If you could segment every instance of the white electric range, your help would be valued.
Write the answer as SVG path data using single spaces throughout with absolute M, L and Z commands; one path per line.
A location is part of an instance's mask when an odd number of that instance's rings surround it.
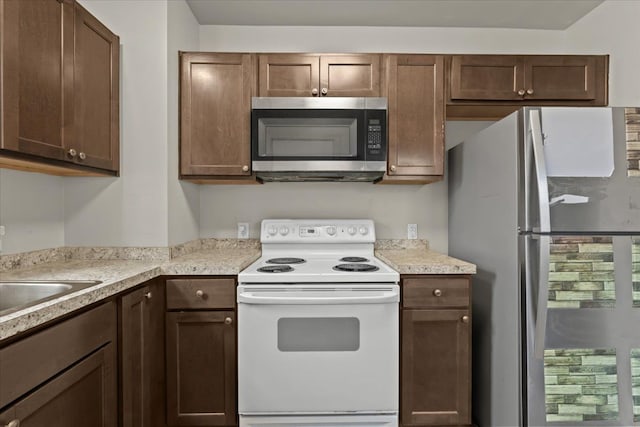
M 374 257 L 375 228 L 372 220 L 263 220 L 261 227 L 262 257 L 239 274 L 238 301 L 238 405 L 241 427 L 278 426 L 332 427 L 337 426 L 397 426 L 399 393 L 399 274 Z

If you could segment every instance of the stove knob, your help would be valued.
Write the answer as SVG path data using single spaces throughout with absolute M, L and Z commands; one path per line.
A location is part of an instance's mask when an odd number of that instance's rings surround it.
M 368 228 L 363 226 L 359 228 L 359 231 L 361 235 L 365 235 L 368 234 Z
M 350 226 L 347 230 L 347 232 L 351 235 L 355 235 L 357 231 L 356 227 L 352 226 Z
M 276 227 L 274 226 L 270 226 L 267 230 L 268 234 L 272 236 L 274 236 L 276 235 L 278 231 Z
M 282 236 L 286 236 L 289 232 L 289 231 L 288 227 L 284 226 L 280 228 L 280 233 Z
M 326 229 L 327 234 L 330 236 L 335 236 L 337 231 L 336 227 L 334 226 L 328 226 Z

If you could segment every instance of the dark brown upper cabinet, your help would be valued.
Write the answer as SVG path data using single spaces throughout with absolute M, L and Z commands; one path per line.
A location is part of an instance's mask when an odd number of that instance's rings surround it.
M 259 83 L 259 96 L 364 96 L 375 97 L 380 96 L 380 70 L 381 54 L 299 54 L 264 54 L 258 55 Z
M 0 166 L 63 175 L 118 175 L 119 164 L 119 38 L 73 0 L 2 0 L 1 26 L 2 60 L 2 127 L 0 147 Z
M 450 57 L 449 90 L 447 113 L 447 118 L 499 118 L 525 105 L 572 106 L 606 106 L 608 102 L 608 55 L 454 55 Z
M 74 25 L 75 30 L 74 75 L 73 95 L 74 105 L 73 142 L 69 148 L 78 152 L 73 158 L 75 163 L 116 172 L 119 170 L 119 38 L 93 16 L 76 3 Z
M 425 183 L 442 180 L 444 167 L 444 113 L 445 109 L 444 92 L 444 57 L 440 55 L 385 55 L 386 79 L 385 94 L 388 98 L 388 169 L 382 183 Z
M 250 54 L 182 52 L 180 58 L 180 178 L 198 181 L 199 178 L 218 178 L 233 181 L 251 178 L 250 131 L 251 97 L 254 92 L 253 65 L 254 55 Z

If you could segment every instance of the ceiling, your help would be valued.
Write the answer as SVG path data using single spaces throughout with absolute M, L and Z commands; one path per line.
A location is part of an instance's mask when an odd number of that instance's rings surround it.
M 417 27 L 472 27 L 564 30 L 604 1 L 602 0 L 187 0 L 198 22 L 203 25 L 262 25 L 285 26 L 384 26 Z

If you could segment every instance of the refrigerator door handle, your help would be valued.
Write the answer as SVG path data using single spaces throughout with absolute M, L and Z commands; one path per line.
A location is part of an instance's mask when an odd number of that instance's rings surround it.
M 536 312 L 534 339 L 534 354 L 537 359 L 543 358 L 544 354 L 547 320 L 549 289 L 550 254 L 551 242 L 551 237 L 547 235 L 541 235 L 538 239 L 538 281 L 538 286 Z
M 539 232 L 550 232 L 551 227 L 550 222 L 550 208 L 547 177 L 547 172 L 543 142 L 543 136 L 541 126 L 540 109 L 533 109 L 529 111 L 529 120 L 533 149 L 534 165 L 535 169 L 538 198 L 539 214 Z

